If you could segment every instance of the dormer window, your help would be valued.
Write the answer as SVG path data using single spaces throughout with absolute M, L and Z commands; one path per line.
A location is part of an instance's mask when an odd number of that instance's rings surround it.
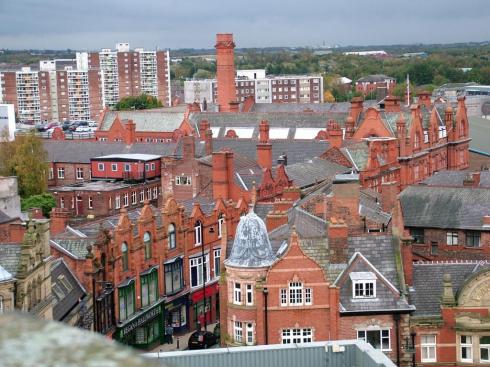
M 376 276 L 371 272 L 351 272 L 350 276 L 352 283 L 353 298 L 376 298 Z

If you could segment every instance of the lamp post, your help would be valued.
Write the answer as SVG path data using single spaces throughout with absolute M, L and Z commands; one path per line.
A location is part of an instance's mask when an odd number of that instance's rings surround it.
M 268 345 L 268 292 L 269 294 L 267 286 L 263 288 L 264 302 L 265 320 L 264 324 L 265 330 L 265 344 Z

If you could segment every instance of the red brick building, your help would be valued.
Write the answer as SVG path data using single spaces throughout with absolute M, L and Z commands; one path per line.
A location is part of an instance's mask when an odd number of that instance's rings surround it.
M 315 341 L 336 339 L 338 334 L 338 290 L 330 285 L 321 266 L 305 254 L 299 245 L 297 233 L 293 232 L 288 245 L 282 245 L 279 260 L 272 250 L 264 222 L 252 211 L 240 220 L 230 254 L 224 262 L 226 270 L 220 296 L 222 300 L 221 315 L 221 331 L 225 336 L 224 343 L 240 345 L 301 343 Z
M 363 93 L 364 96 L 374 93 L 376 94 L 379 89 L 385 90 L 384 95 L 392 94 L 395 86 L 396 86 L 396 81 L 394 78 L 381 74 L 376 75 L 371 75 L 358 79 L 355 83 L 355 88 L 357 92 Z
M 232 34 L 217 34 L 216 39 L 216 75 L 218 87 L 217 100 L 220 112 L 227 112 L 238 111 L 238 105 L 236 93 L 235 80 L 234 51 L 235 46 Z
M 103 156 L 95 157 L 91 159 L 91 175 L 94 180 L 115 180 L 138 181 L 155 179 L 161 177 L 161 156 L 157 155 L 143 154 L 115 154 Z

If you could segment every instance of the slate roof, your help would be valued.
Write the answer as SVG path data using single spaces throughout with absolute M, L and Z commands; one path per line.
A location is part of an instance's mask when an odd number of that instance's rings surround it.
M 414 316 L 440 316 L 440 302 L 443 290 L 443 275 L 446 273 L 451 275 L 451 279 L 455 296 L 467 279 L 478 272 L 490 268 L 490 263 L 486 262 L 468 261 L 461 261 L 457 262 L 439 262 L 413 263 L 413 286 L 410 290 L 410 298 L 411 302 L 416 308 Z
M 14 219 L 12 218 L 5 213 L 1 210 L 0 211 L 0 224 L 9 222 L 10 221 Z
M 170 156 L 174 155 L 177 143 L 136 143 L 129 146 L 122 142 L 108 142 L 86 141 L 70 141 L 72 140 L 59 141 L 47 139 L 43 139 L 43 145 L 48 154 L 48 159 L 50 162 L 85 163 L 90 163 L 90 159 L 96 156 L 101 156 L 113 154 L 151 154 L 164 156 Z
M 432 228 L 482 230 L 490 230 L 490 227 L 483 226 L 483 217 L 490 214 L 490 190 L 484 189 L 478 189 L 465 187 L 461 188 L 414 185 L 408 187 L 400 193 L 399 198 L 406 227 L 419 227 Z
M 0 282 L 8 281 L 13 279 L 12 274 L 7 271 L 0 265 Z
M 310 112 L 323 113 L 329 112 L 346 113 L 350 111 L 351 102 L 339 102 L 335 103 L 268 103 L 255 103 L 250 112 L 265 113 L 289 112 L 298 113 L 306 113 Z
M 105 113 L 104 118 L 99 128 L 102 131 L 108 131 L 111 127 L 117 115 L 121 121 L 131 120 L 135 123 L 137 132 L 172 132 L 180 127 L 184 119 L 185 110 L 181 109 L 170 109 L 166 111 L 158 110 L 132 111 L 109 111 Z
M 64 259 L 58 259 L 51 264 L 51 282 L 53 290 L 52 293 L 55 299 L 55 303 L 53 307 L 53 319 L 57 321 L 63 321 L 63 320 L 71 310 L 79 304 L 79 300 L 85 296 L 86 292 L 74 276 L 63 260 Z
M 19 267 L 21 251 L 21 244 L 12 244 L 0 244 L 0 266 L 14 277 L 16 276 Z
M 208 215 L 212 213 L 216 205 L 216 202 L 211 198 L 203 196 L 197 195 L 197 196 L 191 199 L 183 201 L 180 203 L 184 208 L 184 212 L 186 215 L 190 215 L 193 209 L 194 205 L 194 203 L 199 203 L 200 207 L 204 214 Z
M 296 112 L 289 111 L 285 112 L 263 112 L 231 113 L 215 113 L 205 112 L 191 113 L 189 116 L 189 121 L 198 132 L 201 120 L 207 120 L 210 124 L 211 128 L 216 127 L 221 127 L 221 129 L 219 137 L 223 137 L 225 133 L 225 127 L 253 127 L 254 131 L 253 138 L 257 139 L 258 135 L 259 124 L 263 120 L 268 120 L 270 128 L 279 127 L 286 127 L 291 129 L 290 134 L 297 128 L 320 128 L 325 129 L 329 120 L 333 119 L 343 126 L 348 114 L 345 112 L 335 112 L 331 111 L 325 112 Z M 292 139 L 293 135 L 288 138 Z
M 391 133 L 393 137 L 397 137 L 397 128 L 396 124 L 399 120 L 402 115 L 405 125 L 406 135 L 409 131 L 412 123 L 412 116 L 410 111 L 392 112 L 380 111 L 380 115 L 381 119 L 385 126 Z
M 490 120 L 478 117 L 469 117 L 469 125 L 470 136 L 472 140 L 470 142 L 470 151 L 471 151 L 490 156 Z
M 339 276 L 335 282 L 340 288 L 340 296 L 341 312 L 373 312 L 383 310 L 410 310 L 412 309 L 405 299 L 401 297 L 399 292 L 393 284 L 372 264 L 367 260 L 365 256 L 357 251 L 351 258 L 347 267 L 343 273 Z M 376 297 L 372 298 L 353 298 L 353 285 L 350 274 L 372 274 L 376 280 Z M 390 273 L 389 267 L 385 267 L 385 272 Z M 376 260 L 376 257 L 370 256 Z
M 435 173 L 421 183 L 430 186 L 462 187 L 464 179 L 469 175 L 471 175 L 474 171 L 465 170 L 467 171 L 442 171 Z M 490 171 L 480 171 L 480 181 L 479 188 L 490 188 Z
M 285 168 L 287 174 L 290 179 L 292 179 L 295 185 L 301 188 L 310 186 L 321 181 L 328 180 L 333 181 L 337 174 L 346 173 L 350 172 L 351 169 L 328 160 L 317 158 L 313 158 L 304 162 L 288 165 Z
M 61 247 L 63 251 L 67 252 L 76 259 L 84 259 L 87 253 L 86 246 L 95 244 L 101 228 L 110 230 L 114 229 L 117 225 L 120 215 L 118 214 L 104 218 L 72 227 L 68 226 L 65 231 L 51 238 L 50 242 L 52 246 L 57 246 Z M 141 213 L 142 208 L 138 208 L 127 212 L 129 220 L 135 224 Z M 156 218 L 156 223 L 157 227 L 162 227 L 162 220 L 158 209 L 150 204 L 150 206 Z M 133 228 L 133 235 L 138 235 L 138 226 L 134 225 Z
M 362 142 L 355 143 L 341 148 L 341 151 L 359 172 L 365 169 L 367 164 L 369 153 L 369 149 L 367 141 L 360 141 Z
M 378 223 L 382 223 L 386 225 L 390 222 L 391 218 L 391 214 L 383 211 L 381 204 L 381 199 L 380 194 L 370 189 L 360 189 L 359 206 L 359 214 L 374 222 Z

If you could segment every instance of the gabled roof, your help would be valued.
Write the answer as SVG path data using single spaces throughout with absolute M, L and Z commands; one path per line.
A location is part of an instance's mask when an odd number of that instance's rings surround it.
M 337 174 L 346 173 L 350 172 L 352 169 L 342 166 L 331 161 L 315 157 L 306 161 L 285 166 L 286 173 L 291 180 L 293 180 L 294 185 L 300 188 L 307 187 L 324 180 L 333 181 Z
M 57 321 L 63 321 L 63 320 L 71 310 L 79 304 L 80 299 L 86 295 L 86 291 L 75 277 L 62 258 L 60 258 L 53 262 L 51 266 L 51 275 L 52 293 L 55 299 L 55 303 L 53 307 L 53 319 Z
M 410 310 L 412 309 L 404 299 L 400 297 L 400 292 L 368 259 L 359 252 L 355 252 L 350 259 L 347 266 L 337 278 L 333 284 L 340 287 L 340 296 L 341 312 L 378 312 L 384 310 Z M 353 286 L 351 274 L 369 274 L 370 275 L 368 280 L 372 280 L 373 275 L 376 280 L 376 297 L 372 298 L 353 298 Z
M 466 177 L 471 176 L 474 171 L 467 170 L 463 171 L 456 171 L 450 170 L 448 171 L 443 171 L 437 172 L 423 181 L 422 184 L 430 186 L 460 187 L 463 187 L 463 183 Z M 480 184 L 477 186 L 480 188 L 486 188 L 490 189 L 490 171 L 480 171 Z
M 417 185 L 413 185 L 408 187 L 400 193 L 399 198 L 401 205 L 405 227 L 419 227 L 430 228 L 484 230 L 488 231 L 490 228 L 483 225 L 483 217 L 490 214 L 490 190 L 467 187 L 444 187 Z
M 451 262 L 419 262 L 413 264 L 413 286 L 410 290 L 410 298 L 411 302 L 416 308 L 414 316 L 440 316 L 440 305 L 443 288 L 443 278 L 444 274 L 450 274 L 454 295 L 457 295 L 465 281 L 478 272 L 490 268 L 490 263 L 487 261 L 460 261 Z
M 348 146 L 341 148 L 342 153 L 349 159 L 357 171 L 361 171 L 365 169 L 367 165 L 367 163 L 369 156 L 369 149 L 367 141 L 363 140 L 363 141 L 348 145 Z
M 359 199 L 359 214 L 367 219 L 377 223 L 382 223 L 386 225 L 390 222 L 391 218 L 391 214 L 383 211 L 381 204 L 381 199 L 380 194 L 370 189 L 361 189 Z
M 107 111 L 101 124 L 98 130 L 105 131 L 109 131 L 117 115 L 122 122 L 131 120 L 135 123 L 137 132 L 172 132 L 180 127 L 184 119 L 185 110 L 182 108 L 178 109 L 170 109 L 167 111 L 158 110 L 118 111 Z

